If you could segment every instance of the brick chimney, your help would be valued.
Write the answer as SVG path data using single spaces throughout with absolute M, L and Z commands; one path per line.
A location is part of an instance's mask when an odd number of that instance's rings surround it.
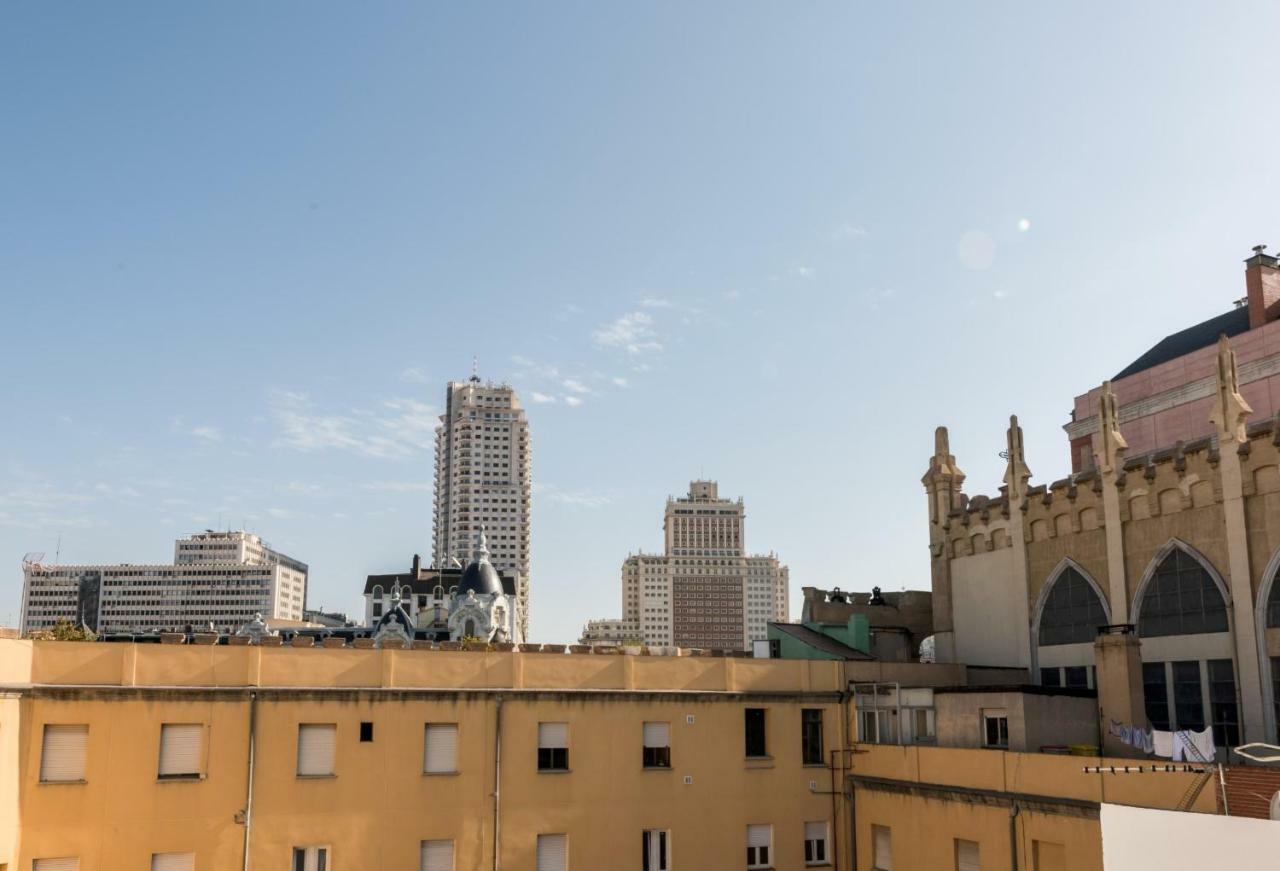
M 1254 254 L 1246 260 L 1246 283 L 1250 330 L 1280 318 L 1280 261 L 1275 257 L 1265 253 L 1266 245 L 1258 245 L 1253 248 Z

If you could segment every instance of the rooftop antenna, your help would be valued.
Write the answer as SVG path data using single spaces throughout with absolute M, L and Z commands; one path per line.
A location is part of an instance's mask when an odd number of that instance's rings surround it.
M 473 361 L 472 374 L 470 380 L 475 383 L 479 383 L 480 379 L 478 375 L 478 357 L 473 355 Z
M 55 565 L 60 565 L 60 556 L 61 534 L 59 533 L 57 540 L 56 548 L 55 553 Z

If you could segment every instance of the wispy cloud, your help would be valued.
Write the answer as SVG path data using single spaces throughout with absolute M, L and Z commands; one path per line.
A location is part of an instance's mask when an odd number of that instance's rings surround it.
M 287 509 L 276 507 L 267 508 L 267 514 L 274 519 L 289 519 L 295 516 L 294 512 Z
M 412 367 L 402 370 L 399 376 L 400 381 L 407 383 L 422 384 L 430 384 L 431 380 L 428 373 L 423 369 L 419 367 Z
M 537 391 L 533 391 L 530 395 L 532 401 L 537 404 L 548 404 L 557 402 L 555 396 Z
M 627 313 L 596 329 L 592 335 L 593 342 L 599 347 L 623 349 L 630 354 L 636 355 L 661 351 L 663 347 L 654 328 L 654 319 L 645 312 L 636 311 Z
M 797 265 L 792 269 L 793 274 L 803 279 L 811 279 L 815 274 L 815 270 L 811 267 L 803 265 Z
M 624 389 L 629 387 L 629 381 L 624 377 L 616 376 L 611 379 L 613 384 L 616 386 Z
M 296 481 L 290 481 L 283 489 L 288 492 L 308 496 L 315 496 L 321 493 L 323 488 L 319 485 Z
M 583 309 L 578 305 L 570 303 L 564 305 L 556 315 L 557 321 L 566 321 L 582 313 Z
M 845 222 L 837 226 L 832 232 L 832 238 L 838 240 L 852 240 L 864 238 L 868 235 L 867 231 L 864 227 L 849 222 Z
M 181 417 L 176 417 L 171 421 L 170 428 L 172 432 L 189 436 L 209 442 L 219 442 L 223 440 L 223 434 L 219 428 L 211 425 L 190 425 Z
M 562 385 L 565 389 L 578 394 L 586 394 L 591 392 L 590 388 L 580 380 L 573 378 L 563 380 Z
M 431 406 L 413 399 L 388 399 L 372 409 L 358 409 L 345 414 L 319 411 L 306 393 L 278 391 L 270 396 L 270 411 L 279 431 L 272 446 L 303 452 L 341 450 L 369 457 L 396 459 L 433 449 L 437 413 Z
M 579 396 L 567 395 L 564 399 L 565 404 L 571 407 L 578 407 L 582 405 L 583 401 Z
M 646 297 L 639 300 L 639 305 L 644 308 L 670 308 L 674 307 L 674 303 L 666 298 L 654 297 Z
M 722 298 L 728 301 L 737 301 L 741 299 L 742 295 L 741 291 L 736 289 L 731 289 L 723 292 L 722 294 Z

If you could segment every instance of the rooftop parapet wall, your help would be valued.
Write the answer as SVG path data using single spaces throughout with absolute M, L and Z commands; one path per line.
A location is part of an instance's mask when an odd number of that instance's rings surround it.
M 990 750 L 858 744 L 858 752 L 853 758 L 853 776 L 1013 793 L 1030 796 L 1049 796 L 1088 802 L 1107 802 L 1163 809 L 1174 808 L 1198 775 L 1191 773 L 1169 773 L 1133 775 L 1088 774 L 1083 771 L 1084 766 L 1130 766 L 1135 761 L 1097 757 L 1080 757 Z M 1202 813 L 1217 813 L 1216 789 L 1203 789 L 1190 810 Z
M 505 652 L 209 645 L 171 645 L 13 640 L 0 640 L 0 676 L 8 687 L 28 685 L 226 689 L 257 687 L 312 689 L 359 688 L 467 690 L 602 690 L 656 692 L 839 693 L 846 687 L 843 663 L 718 657 L 676 657 Z

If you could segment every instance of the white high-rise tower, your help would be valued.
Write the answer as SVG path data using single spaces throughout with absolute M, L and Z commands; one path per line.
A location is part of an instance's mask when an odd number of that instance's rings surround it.
M 515 573 L 517 581 L 517 615 L 522 637 L 528 638 L 528 601 L 531 490 L 531 467 L 528 422 L 517 395 L 509 385 L 483 382 L 474 374 L 467 382 L 450 382 L 447 387 L 446 408 L 436 432 L 436 453 L 433 561 L 440 569 L 467 560 L 481 525 L 486 530 L 491 562 L 499 571 Z

